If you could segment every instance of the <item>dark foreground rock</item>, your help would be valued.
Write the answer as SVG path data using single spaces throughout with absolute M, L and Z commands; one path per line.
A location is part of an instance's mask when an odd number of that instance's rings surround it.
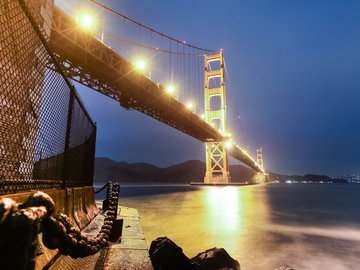
M 160 237 L 152 241 L 149 251 L 150 257 L 154 270 L 240 270 L 241 268 L 239 262 L 231 257 L 223 248 L 212 248 L 200 253 L 191 259 L 185 256 L 181 248 L 178 246 L 171 240 L 166 237 Z M 274 269 L 277 270 L 294 270 L 294 269 L 286 265 Z
M 190 260 L 188 257 L 186 257 L 181 248 L 172 241 L 166 237 L 160 237 L 152 241 L 149 251 L 150 257 L 154 270 L 198 270 L 200 269 L 198 265 Z
M 222 248 L 218 248 L 214 247 L 215 248 L 209 249 L 199 254 L 193 258 L 191 259 L 199 265 L 201 270 L 240 270 L 240 265 L 238 261 L 234 259 Z
M 223 248 L 213 248 L 200 253 L 191 260 L 187 257 L 186 257 L 181 248 L 172 241 L 166 237 L 160 237 L 152 241 L 149 252 L 151 261 L 155 270 L 240 270 L 240 266 L 238 262 L 232 258 L 230 256 Z

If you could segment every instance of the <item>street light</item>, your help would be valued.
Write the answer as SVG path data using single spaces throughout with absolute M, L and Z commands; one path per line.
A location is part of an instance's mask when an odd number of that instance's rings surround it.
M 177 87 L 171 84 L 169 84 L 165 89 L 165 90 L 168 95 L 172 96 L 176 99 L 178 100 L 178 93 L 179 95 Z
M 80 28 L 81 28 L 86 31 L 92 32 L 92 34 L 96 34 L 96 33 L 99 29 L 99 20 L 100 22 L 101 21 L 102 26 L 101 28 L 101 32 L 99 33 L 101 42 L 104 42 L 104 17 L 100 20 L 98 16 L 93 12 L 89 11 L 82 11 L 78 12 L 76 17 L 76 21 Z
M 228 149 L 232 148 L 233 144 L 232 141 L 228 140 L 230 141 L 226 141 L 225 145 L 227 149 Z
M 89 31 L 89 30 L 93 29 L 95 24 L 95 21 L 92 15 L 88 13 L 81 13 L 77 18 L 77 23 L 84 29 Z
M 186 105 L 187 109 L 192 110 L 194 108 L 194 104 L 190 101 L 186 103 Z
M 146 63 L 143 59 L 139 59 L 137 60 L 136 60 L 135 64 L 135 68 L 139 71 L 144 71 L 146 68 Z
M 167 86 L 166 90 L 168 94 L 173 95 L 175 92 L 175 87 L 171 85 Z

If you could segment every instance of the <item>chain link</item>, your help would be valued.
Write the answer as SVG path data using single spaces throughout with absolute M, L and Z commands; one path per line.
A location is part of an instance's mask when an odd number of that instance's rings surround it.
M 53 217 L 50 215 L 54 212 L 55 204 L 51 197 L 45 193 L 39 191 L 30 196 L 25 203 L 19 204 L 8 198 L 0 198 L 0 258 L 3 266 L 13 269 L 34 269 L 37 243 L 37 234 L 42 231 L 42 240 L 45 246 L 50 249 L 58 249 L 61 254 L 65 255 L 69 255 L 74 258 L 84 257 L 94 254 L 108 245 L 108 242 L 114 222 L 117 216 L 117 212 L 119 191 L 119 185 L 108 183 L 108 208 L 104 213 L 105 218 L 102 226 L 96 237 L 90 238 L 83 234 L 71 224 L 69 217 L 64 214 L 60 213 Z

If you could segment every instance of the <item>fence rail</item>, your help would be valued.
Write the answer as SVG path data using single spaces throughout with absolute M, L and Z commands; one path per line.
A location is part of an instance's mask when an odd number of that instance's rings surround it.
M 0 195 L 39 189 L 92 185 L 96 134 L 96 127 L 77 94 L 75 89 L 68 79 L 64 76 L 47 44 L 48 37 L 44 28 L 47 16 L 42 15 L 44 10 L 48 11 L 52 1 L 24 0 L 0 0 L 0 150 Z

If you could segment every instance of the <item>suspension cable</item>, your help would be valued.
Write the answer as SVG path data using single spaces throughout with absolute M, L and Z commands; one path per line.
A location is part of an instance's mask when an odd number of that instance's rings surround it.
M 179 43 L 190 48 L 198 49 L 199 50 L 209 53 L 217 53 L 217 50 L 206 49 L 189 44 L 186 43 L 177 39 L 173 38 L 158 31 L 145 25 L 130 18 L 102 4 L 101 4 L 94 0 L 87 0 L 98 6 L 116 15 L 121 17 L 130 22 L 159 35 L 159 36 L 164 37 L 171 40 L 172 41 Z
M 240 128 L 240 133 L 244 139 L 245 136 L 242 123 L 242 119 L 240 118 L 240 114 L 238 105 L 236 101 L 237 100 L 234 96 L 234 98 L 232 98 L 233 104 L 235 111 L 236 117 L 240 124 L 239 126 Z M 224 69 L 226 78 L 228 82 L 229 87 L 229 91 L 227 91 L 233 95 L 235 94 L 233 90 L 231 82 L 227 68 L 226 62 L 224 57 Z

